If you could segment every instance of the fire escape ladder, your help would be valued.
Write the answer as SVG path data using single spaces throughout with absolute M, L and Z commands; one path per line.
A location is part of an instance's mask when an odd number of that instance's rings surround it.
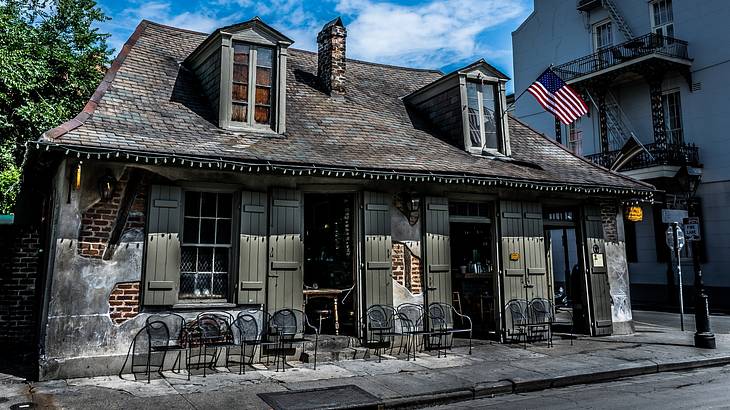
M 638 139 L 633 131 L 630 121 L 621 108 L 613 93 L 606 91 L 605 98 L 606 124 L 608 132 L 608 139 L 610 151 L 620 150 L 631 135 Z M 598 111 L 598 105 L 590 93 L 587 93 L 591 102 Z
M 626 40 L 630 40 L 634 38 L 634 36 L 630 28 L 617 7 L 612 0 L 602 0 L 602 4 L 608 11 L 610 15 L 612 20 L 617 24 L 619 30 L 624 36 Z

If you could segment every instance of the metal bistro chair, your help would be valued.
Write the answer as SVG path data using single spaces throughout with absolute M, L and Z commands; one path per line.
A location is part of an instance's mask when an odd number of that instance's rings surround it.
M 414 360 L 419 347 L 422 348 L 425 342 L 424 337 L 429 333 L 425 328 L 425 311 L 423 305 L 412 303 L 403 303 L 397 307 L 397 312 L 401 320 L 402 332 L 407 335 L 406 354 L 412 351 Z
M 181 315 L 174 313 L 157 313 L 147 316 L 146 323 L 148 325 L 153 322 L 163 322 L 166 324 L 169 331 L 169 337 L 167 346 L 159 348 L 165 350 L 170 353 L 177 353 L 175 361 L 172 366 L 173 373 L 177 363 L 178 367 L 178 374 L 181 370 L 182 362 L 182 355 L 186 350 L 184 335 L 185 324 L 185 320 Z
M 530 334 L 530 338 L 534 340 L 540 340 L 535 338 L 536 334 L 540 339 L 544 338 L 548 342 L 548 347 L 552 347 L 552 328 L 554 321 L 554 316 L 551 302 L 547 299 L 541 298 L 536 298 L 530 301 L 529 306 L 530 323 L 528 327 Z
M 252 365 L 258 347 L 265 343 L 262 340 L 262 328 L 256 318 L 251 314 L 244 312 L 240 312 L 234 321 L 231 327 L 234 338 L 234 344 L 240 348 L 238 355 L 239 359 L 237 362 L 230 359 L 231 354 L 227 354 L 226 367 L 228 367 L 231 362 L 239 364 L 239 374 L 245 374 L 246 365 Z
M 315 335 L 314 352 L 314 370 L 316 370 L 317 362 L 317 352 L 319 332 L 318 328 L 310 324 L 306 315 L 303 311 L 296 309 L 282 309 L 277 311 L 272 315 L 268 325 L 269 329 L 269 333 L 276 345 L 274 349 L 275 357 L 276 371 L 279 370 L 279 362 L 281 362 L 283 372 L 286 368 L 286 357 L 293 348 L 295 344 L 300 344 L 303 348 L 306 343 L 312 341 L 304 336 L 307 328 L 313 330 Z
M 526 347 L 528 332 L 529 319 L 528 314 L 528 304 L 526 300 L 518 299 L 512 299 L 507 304 L 505 309 L 509 318 L 511 321 L 511 328 L 507 330 L 506 337 L 512 341 L 519 342 L 522 337 Z
M 188 370 L 188 380 L 190 377 L 190 369 L 194 366 L 198 368 L 203 367 L 203 376 L 206 377 L 206 372 L 207 368 L 213 369 L 218 361 L 220 356 L 220 349 L 225 349 L 227 355 L 230 348 L 234 346 L 233 339 L 233 335 L 230 326 L 232 316 L 225 312 L 217 312 L 213 313 L 200 313 L 195 320 L 186 327 L 188 352 L 186 359 L 186 366 Z M 193 363 L 193 349 L 198 348 L 197 363 Z M 213 354 L 208 353 L 208 348 L 213 348 Z
M 398 314 L 392 306 L 384 305 L 371 305 L 366 312 L 366 336 L 364 344 L 367 350 L 374 349 L 378 358 L 378 362 L 382 362 L 382 349 L 390 348 L 391 354 L 394 343 L 395 336 L 403 336 L 403 333 L 396 332 L 396 322 L 398 318 Z
M 442 349 L 445 357 L 446 353 L 445 349 L 451 349 L 453 345 L 453 336 L 458 333 L 468 333 L 469 343 L 469 354 L 472 355 L 472 336 L 473 328 L 472 321 L 470 317 L 459 312 L 450 304 L 438 302 L 434 302 L 429 305 L 429 321 L 432 333 L 439 339 L 438 350 L 439 356 Z M 461 321 L 462 327 L 456 328 L 454 318 L 459 317 Z
M 150 383 L 151 379 L 151 374 L 153 367 L 158 374 L 161 375 L 166 356 L 170 333 L 165 323 L 160 321 L 154 321 L 146 324 L 134 337 L 118 376 L 122 379 L 122 374 L 131 354 L 131 374 L 137 373 L 135 370 L 142 367 L 147 375 L 147 382 Z M 146 359 L 142 364 L 138 361 L 143 357 Z M 153 364 L 153 358 L 156 359 Z

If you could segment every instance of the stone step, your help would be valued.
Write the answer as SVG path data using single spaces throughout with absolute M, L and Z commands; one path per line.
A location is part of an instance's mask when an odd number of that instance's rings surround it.
M 318 349 L 317 354 L 317 363 L 326 362 L 337 362 L 346 360 L 361 359 L 366 359 L 373 355 L 373 350 L 369 351 L 365 348 L 359 347 L 353 348 L 335 350 L 328 350 L 322 351 Z M 314 363 L 314 350 L 306 350 L 302 353 L 300 361 L 308 363 Z

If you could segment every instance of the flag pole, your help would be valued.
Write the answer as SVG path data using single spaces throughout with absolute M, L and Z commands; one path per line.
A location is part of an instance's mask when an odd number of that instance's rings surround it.
M 503 112 L 502 115 L 503 116 L 512 108 L 513 108 L 518 100 L 526 93 L 529 88 L 529 86 L 519 94 L 511 104 L 507 105 L 507 106 Z M 554 64 L 550 64 L 550 65 L 543 73 L 548 70 L 552 71 L 553 65 Z

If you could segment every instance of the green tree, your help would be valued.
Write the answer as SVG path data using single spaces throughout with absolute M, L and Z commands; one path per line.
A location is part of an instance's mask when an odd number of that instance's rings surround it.
M 100 32 L 95 26 L 108 19 L 97 5 L 95 0 L 0 0 L 0 213 L 9 213 L 12 209 L 19 186 L 20 166 L 24 155 L 25 143 L 38 138 L 45 131 L 73 117 L 80 111 L 99 83 L 109 62 L 111 52 L 106 41 L 109 35 Z

